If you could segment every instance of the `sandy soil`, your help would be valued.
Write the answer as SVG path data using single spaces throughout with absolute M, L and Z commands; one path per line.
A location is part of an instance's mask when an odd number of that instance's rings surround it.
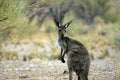
M 44 60 L 40 60 L 38 61 L 25 61 L 27 62 L 21 61 L 1 61 L 0 64 L 0 80 L 68 80 L 68 72 L 67 68 L 66 63 L 64 65 L 61 61 L 57 60 L 50 60 L 52 61 Z M 108 59 L 100 60 L 95 60 L 91 61 L 91 64 L 89 76 L 89 80 L 120 80 L 120 59 L 114 58 L 110 59 L 112 58 L 106 58 Z M 77 80 L 77 78 L 74 72 L 73 75 L 74 79 L 72 80 Z M 65 73 L 63 72 L 66 71 Z

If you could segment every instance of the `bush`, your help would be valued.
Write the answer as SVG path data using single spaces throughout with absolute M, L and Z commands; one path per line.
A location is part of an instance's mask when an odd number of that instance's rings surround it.
M 114 38 L 114 43 L 118 46 L 120 47 L 120 35 L 116 35 Z
M 17 53 L 12 51 L 13 52 L 0 51 L 0 61 L 3 60 L 18 60 L 19 58 Z

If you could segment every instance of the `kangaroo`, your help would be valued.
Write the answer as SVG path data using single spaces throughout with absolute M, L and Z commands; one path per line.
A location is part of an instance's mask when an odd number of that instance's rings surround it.
M 66 34 L 66 30 L 72 22 L 72 21 L 69 22 L 64 25 L 60 24 L 59 22 L 55 21 L 56 27 L 57 25 L 58 38 L 58 42 L 61 48 L 61 60 L 64 64 L 65 62 L 64 57 L 66 53 L 67 57 L 67 62 L 69 73 L 69 80 L 72 80 L 72 72 L 74 71 L 78 77 L 78 80 L 88 80 L 88 76 L 90 63 L 90 59 L 89 54 L 87 50 L 84 45 L 80 42 L 71 38 L 69 38 Z

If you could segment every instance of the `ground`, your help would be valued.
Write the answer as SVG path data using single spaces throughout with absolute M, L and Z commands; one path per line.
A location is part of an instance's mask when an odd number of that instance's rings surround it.
M 68 80 L 68 71 L 66 63 L 62 63 L 61 61 L 57 60 L 49 60 L 51 61 L 46 60 L 42 60 L 36 61 L 37 60 L 34 60 L 30 61 L 1 61 L 0 64 L 0 78 L 1 78 L 0 80 Z M 89 75 L 89 80 L 120 80 L 120 59 L 118 58 L 107 58 L 103 60 L 92 60 L 91 63 Z M 73 77 L 74 79 L 72 80 L 78 80 L 75 78 L 77 78 L 75 74 L 76 73 L 73 73 Z

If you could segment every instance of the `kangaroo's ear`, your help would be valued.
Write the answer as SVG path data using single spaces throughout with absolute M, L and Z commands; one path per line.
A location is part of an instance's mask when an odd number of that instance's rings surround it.
M 64 25 L 65 29 L 69 27 L 69 26 L 72 22 L 72 20 Z
M 54 20 L 56 26 L 59 28 L 61 27 L 61 24 L 56 20 Z

